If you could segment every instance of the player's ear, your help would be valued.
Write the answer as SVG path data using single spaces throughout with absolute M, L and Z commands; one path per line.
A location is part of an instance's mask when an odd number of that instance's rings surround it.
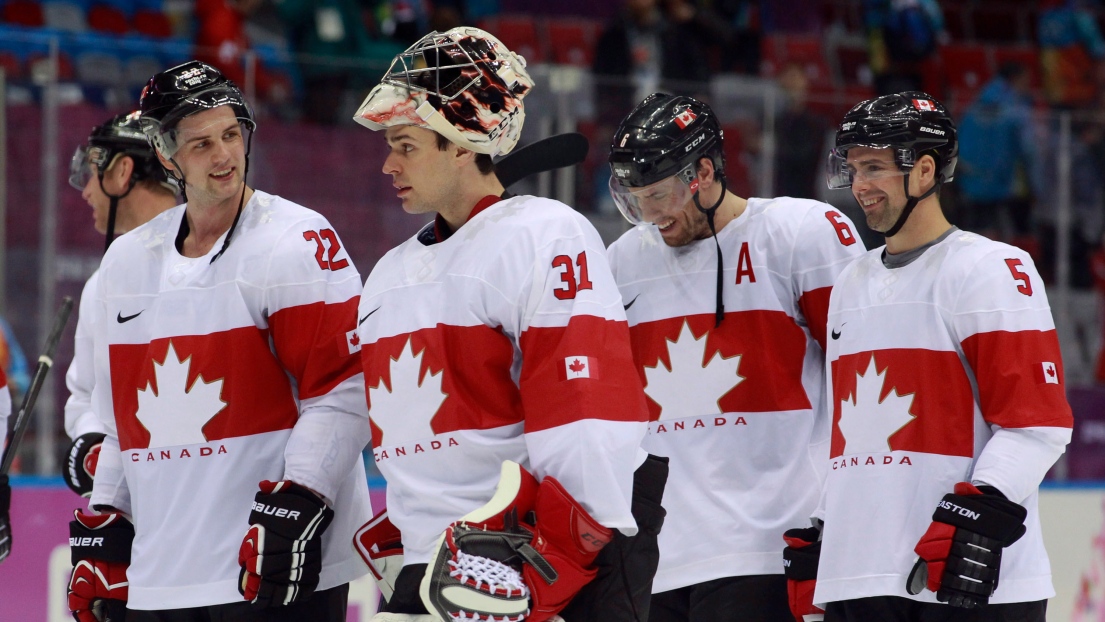
M 696 164 L 696 170 L 699 183 L 699 188 L 703 190 L 710 188 L 715 182 L 715 171 L 712 159 L 708 157 L 701 157 Z
M 450 143 L 450 148 L 455 150 L 453 161 L 460 167 L 464 166 L 470 163 L 474 163 L 476 153 L 470 150 L 451 144 Z

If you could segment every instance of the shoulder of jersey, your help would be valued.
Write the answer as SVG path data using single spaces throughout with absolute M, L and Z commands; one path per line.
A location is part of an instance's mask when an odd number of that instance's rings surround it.
M 329 226 L 325 218 L 318 212 L 278 196 L 259 191 L 255 191 L 250 211 L 243 214 L 241 225 L 244 230 L 252 230 L 278 236 L 301 222 L 304 228 L 315 229 Z
M 106 252 L 101 266 L 110 265 L 111 260 L 123 257 L 133 257 L 137 254 L 144 255 L 163 245 L 167 241 L 173 244 L 177 231 L 176 224 L 185 208 L 184 203 L 166 210 L 149 221 L 116 238 Z
M 1032 262 L 1030 255 L 1022 249 L 1002 242 L 992 240 L 972 232 L 960 231 L 952 234 L 945 242 L 947 248 L 942 266 L 944 270 L 959 277 L 979 276 L 978 270 L 996 270 L 1004 275 L 1009 269 L 1004 262 L 1005 259 L 1018 259 L 1024 262 Z M 987 261 L 986 257 L 998 257 L 997 260 Z
M 586 218 L 570 207 L 559 201 L 551 199 L 526 195 L 512 197 L 499 202 L 487 210 L 487 214 L 496 225 L 508 228 L 535 229 L 546 232 L 548 227 L 567 227 L 574 228 L 581 220 L 586 222 Z
M 804 220 L 813 212 L 823 213 L 830 211 L 841 211 L 831 205 L 820 201 L 785 196 L 766 199 L 753 197 L 749 199 L 748 207 L 751 217 L 764 220 L 774 226 L 797 230 Z

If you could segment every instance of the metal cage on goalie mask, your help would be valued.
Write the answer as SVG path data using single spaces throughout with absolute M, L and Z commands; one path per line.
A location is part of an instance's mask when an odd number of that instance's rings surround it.
M 443 33 L 431 32 L 395 58 L 380 84 L 371 91 L 353 117 L 357 122 L 375 131 L 398 125 L 417 125 L 437 132 L 455 144 L 475 152 L 494 156 L 510 152 L 519 139 L 525 116 L 522 100 L 535 85 L 526 70 L 526 60 L 510 50 L 491 34 L 477 28 L 459 27 Z
M 848 151 L 855 147 L 893 150 L 895 163 L 903 172 L 908 173 L 923 154 L 931 154 L 936 162 L 938 184 L 953 181 L 958 158 L 958 143 L 956 126 L 944 106 L 925 92 L 914 91 L 878 97 L 859 103 L 847 113 L 838 129 L 834 149 L 830 152 L 828 162 L 828 184 L 830 188 L 846 188 L 852 185 L 852 173 L 847 161 Z
M 697 161 L 706 156 L 713 162 L 716 179 L 724 179 L 723 132 L 715 114 L 709 106 L 691 97 L 657 93 L 649 96 L 625 117 L 613 135 L 609 160 L 614 180 L 623 186 L 632 187 L 646 186 L 678 174 L 690 167 L 691 173 L 695 175 Z
M 142 130 L 156 149 L 170 159 L 179 147 L 176 140 L 176 127 L 182 119 L 191 115 L 223 106 L 229 106 L 237 119 L 251 131 L 257 129 L 253 111 L 238 87 L 213 67 L 199 61 L 191 61 L 154 75 L 143 89 L 140 101 L 141 113 L 140 122 Z
M 86 143 L 76 148 L 70 164 L 69 182 L 72 187 L 82 191 L 93 175 L 90 165 L 95 164 L 100 179 L 118 154 L 127 155 L 134 161 L 134 169 L 131 177 L 132 181 L 152 180 L 164 184 L 175 191 L 175 186 L 161 166 L 140 125 L 140 113 L 136 111 L 131 113 L 118 115 L 104 123 L 93 128 Z

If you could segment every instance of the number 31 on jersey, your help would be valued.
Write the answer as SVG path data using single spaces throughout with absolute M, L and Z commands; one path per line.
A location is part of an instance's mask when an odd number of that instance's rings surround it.
M 563 287 L 556 288 L 553 292 L 556 298 L 560 300 L 574 299 L 579 290 L 592 290 L 593 286 L 588 276 L 588 269 L 586 251 L 582 251 L 573 259 L 568 255 L 559 255 L 553 258 L 551 264 L 552 270 L 559 270 Z

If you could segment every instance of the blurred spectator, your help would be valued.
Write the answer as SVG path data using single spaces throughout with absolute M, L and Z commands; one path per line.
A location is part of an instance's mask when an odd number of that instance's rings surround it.
M 763 31 L 770 33 L 780 32 L 797 33 L 820 33 L 823 27 L 822 20 L 821 3 L 816 0 L 789 0 L 785 2 L 770 1 L 760 1 L 760 8 Z
M 391 59 L 404 48 L 399 43 L 370 40 L 360 6 L 355 0 L 276 0 L 276 5 L 284 22 L 290 46 L 296 54 L 304 84 L 304 117 L 310 121 L 322 124 L 333 124 L 349 115 L 340 116 L 346 91 L 355 84 L 355 77 L 362 76 L 367 80 L 376 79 L 385 72 Z
M 1070 108 L 1086 107 L 1093 102 L 1101 81 L 1103 61 L 1105 57 L 1105 44 L 1093 14 L 1086 5 L 1086 0 L 1043 0 L 1037 29 L 1041 54 L 1045 92 L 1049 103 L 1055 106 Z
M 229 79 L 245 90 L 249 89 L 243 53 L 251 47 L 245 32 L 245 23 L 248 17 L 261 6 L 262 0 L 195 0 L 194 14 L 196 25 L 195 47 L 197 59 L 215 66 Z M 257 61 L 253 75 L 255 92 L 260 99 L 279 101 L 285 100 L 289 93 L 289 86 L 284 82 L 276 79 Z
M 1093 277 L 1094 288 L 1098 294 L 1098 311 L 1101 322 L 1100 344 L 1094 374 L 1094 381 L 1099 384 L 1105 384 L 1105 235 L 1103 235 L 1099 245 L 1090 258 L 1090 266 Z
M 6 375 L 9 388 L 14 405 L 24 395 L 30 384 L 30 371 L 25 355 L 16 338 L 14 332 L 6 319 L 0 317 L 0 366 Z M 0 441 L 3 437 L 2 431 L 0 432 Z
M 1037 149 L 1031 107 L 1030 75 L 1028 68 L 1018 63 L 1007 63 L 1000 68 L 998 76 L 987 84 L 962 117 L 959 126 L 960 153 L 955 180 L 963 204 L 962 227 L 995 240 L 1013 242 L 1015 237 L 1028 235 L 1031 230 L 1032 182 L 1037 179 Z
M 708 62 L 700 44 L 687 24 L 674 24 L 665 19 L 656 0 L 624 0 L 624 10 L 600 35 L 595 51 L 594 72 L 598 78 L 597 104 L 600 122 L 614 125 L 638 102 L 648 95 L 662 88 L 672 92 L 692 94 L 697 90 L 704 89 L 709 76 Z
M 775 195 L 812 199 L 819 198 L 816 185 L 821 178 L 824 135 L 831 125 L 826 119 L 810 111 L 807 107 L 808 79 L 801 65 L 792 63 L 785 66 L 778 77 L 785 99 L 785 107 L 776 120 L 776 136 Z
M 922 65 L 936 53 L 939 44 L 946 42 L 948 37 L 944 25 L 943 15 L 937 0 L 862 0 L 863 20 L 868 36 L 869 62 L 878 94 L 889 94 L 909 90 L 922 90 Z
M 429 25 L 429 15 L 426 4 L 420 0 L 375 0 L 373 12 L 379 35 L 403 45 L 405 49 L 425 35 Z
M 662 0 L 661 5 L 663 14 L 668 23 L 683 29 L 686 35 L 694 38 L 702 47 L 702 52 L 707 58 L 711 69 L 720 65 L 722 55 L 734 45 L 735 31 L 722 14 L 715 9 L 708 0 Z

